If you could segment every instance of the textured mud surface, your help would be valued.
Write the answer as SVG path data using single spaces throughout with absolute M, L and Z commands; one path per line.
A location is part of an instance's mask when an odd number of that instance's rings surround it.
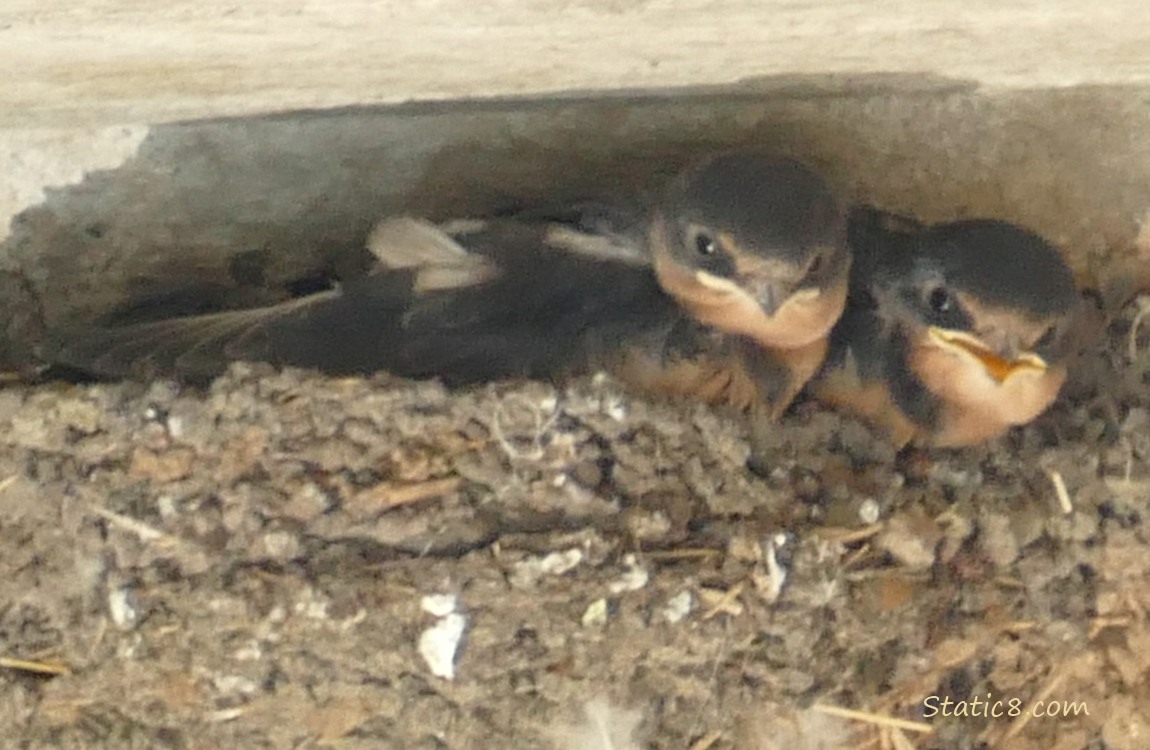
M 240 365 L 206 391 L 180 390 L 169 384 L 51 385 L 0 390 L 0 716 L 6 747 L 683 749 L 950 748 L 1143 749 L 1150 734 L 1150 548 L 1146 528 L 1150 480 L 1150 324 L 1131 334 L 1135 304 L 1094 330 L 1097 342 L 1059 404 L 1038 422 L 982 449 L 896 456 L 862 426 L 810 404 L 800 405 L 779 430 L 771 476 L 750 475 L 741 423 L 720 412 L 637 401 L 603 380 L 583 380 L 562 391 L 532 382 L 450 393 L 432 383 L 327 379 Z M 434 675 L 419 645 L 463 622 L 452 680 Z M 452 607 L 424 596 L 454 595 Z M 885 716 L 912 724 L 877 724 Z

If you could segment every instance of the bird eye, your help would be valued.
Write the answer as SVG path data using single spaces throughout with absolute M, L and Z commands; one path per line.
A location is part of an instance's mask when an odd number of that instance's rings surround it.
M 947 290 L 941 286 L 936 286 L 927 294 L 927 304 L 932 312 L 940 314 L 950 311 L 953 305 L 951 296 Z
M 716 247 L 714 237 L 705 231 L 700 231 L 695 236 L 695 247 L 697 252 L 701 255 L 708 256 L 714 254 Z
M 1051 324 L 1043 333 L 1040 338 L 1038 338 L 1034 345 L 1034 349 L 1042 349 L 1049 346 L 1053 343 L 1056 333 L 1056 327 Z

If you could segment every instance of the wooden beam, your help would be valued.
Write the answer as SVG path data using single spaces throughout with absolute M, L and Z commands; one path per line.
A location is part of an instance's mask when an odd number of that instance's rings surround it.
M 0 66 L 7 74 L 0 92 L 0 127 L 164 122 L 179 119 L 427 99 L 502 96 L 569 91 L 721 84 L 781 74 L 923 73 L 978 82 L 988 88 L 1039 88 L 1086 84 L 1141 84 L 1150 81 L 1150 30 L 1143 0 L 1049 0 L 1015 3 L 992 0 L 646 0 L 330 0 L 264 0 L 246 3 L 233 0 L 4 0 L 0 15 Z

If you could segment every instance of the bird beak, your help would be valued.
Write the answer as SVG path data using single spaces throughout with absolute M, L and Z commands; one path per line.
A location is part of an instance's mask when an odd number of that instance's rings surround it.
M 768 279 L 762 279 L 751 276 L 741 280 L 739 285 L 758 305 L 765 315 L 773 318 L 788 299 L 790 295 L 780 287 L 778 283 Z
M 739 285 L 758 305 L 765 315 L 771 318 L 782 318 L 795 314 L 787 310 L 797 311 L 817 305 L 822 294 L 821 289 L 814 287 L 807 287 L 793 289 L 774 280 L 749 276 L 743 278 Z M 842 312 L 840 304 L 838 312 Z
M 1048 364 L 1036 354 L 1029 352 L 1012 355 L 997 351 L 977 337 L 965 332 L 932 327 L 928 331 L 932 340 L 943 348 L 960 353 L 964 356 L 972 356 L 981 363 L 988 375 L 1001 384 L 1017 373 L 1026 371 L 1041 373 L 1047 371 Z
M 725 295 L 734 295 L 752 300 L 769 319 L 775 317 L 782 307 L 795 301 L 801 296 L 804 301 L 818 296 L 818 289 L 805 289 L 792 293 L 782 287 L 776 280 L 749 275 L 741 276 L 735 279 L 722 278 L 699 270 L 696 274 L 696 281 L 702 286 Z

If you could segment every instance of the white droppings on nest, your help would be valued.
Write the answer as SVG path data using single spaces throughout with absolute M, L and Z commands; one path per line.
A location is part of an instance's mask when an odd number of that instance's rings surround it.
M 240 675 L 217 675 L 212 678 L 212 685 L 218 693 L 224 696 L 233 696 L 238 695 L 249 696 L 259 692 L 259 686 L 253 679 Z
M 867 526 L 877 523 L 880 517 L 881 511 L 879 503 L 873 498 L 867 497 L 859 504 L 858 513 L 859 520 Z
M 264 534 L 262 538 L 264 549 L 269 557 L 274 560 L 290 560 L 302 554 L 302 545 L 295 535 L 285 531 L 273 531 Z
M 109 614 L 116 627 L 123 631 L 131 630 L 136 626 L 139 620 L 139 610 L 137 601 L 133 591 L 127 585 L 109 590 L 107 599 Z
M 627 527 L 633 538 L 638 541 L 653 540 L 657 541 L 663 539 L 672 532 L 673 526 L 671 519 L 662 510 L 643 513 L 636 513 L 629 516 L 627 520 Z
M 163 494 L 156 498 L 156 509 L 162 520 L 169 521 L 176 517 L 179 513 L 179 501 L 174 497 L 167 494 Z
M 780 533 L 766 539 L 762 544 L 762 561 L 765 571 L 761 568 L 753 572 L 753 578 L 756 588 L 764 599 L 769 603 L 776 602 L 781 594 L 788 577 L 788 570 L 778 559 L 778 551 L 789 542 L 787 535 Z
M 580 564 L 585 558 L 584 552 L 578 548 L 571 548 L 564 551 L 553 552 L 541 557 L 533 557 L 518 562 L 513 565 L 510 580 L 512 586 L 518 588 L 527 588 L 537 585 L 542 578 L 549 576 L 560 576 L 572 570 Z
M 690 590 L 683 590 L 668 600 L 662 610 L 662 614 L 669 624 L 675 625 L 683 621 L 690 613 L 694 608 L 695 604 L 694 597 Z
M 609 584 L 608 588 L 611 593 L 616 594 L 639 590 L 646 586 L 649 580 L 649 572 L 639 564 L 636 557 L 631 553 L 624 557 L 623 561 L 626 571 L 617 579 Z
M 458 598 L 453 594 L 431 594 L 422 597 L 420 605 L 423 611 L 436 617 L 444 617 L 456 611 L 458 604 Z
M 628 413 L 626 397 L 620 392 L 618 384 L 610 374 L 604 371 L 598 371 L 592 376 L 590 381 L 592 388 L 598 395 L 598 411 L 607 416 L 617 423 L 621 423 L 626 420 Z
M 599 598 L 591 603 L 584 612 L 581 618 L 581 624 L 585 627 L 601 627 L 607 623 L 609 611 L 609 606 L 606 598 Z
M 436 624 L 422 632 L 419 640 L 418 649 L 433 675 L 451 681 L 455 676 L 455 658 L 464 633 L 466 629 L 466 619 L 462 614 L 452 613 L 438 620 Z
M 301 595 L 293 607 L 295 613 L 309 619 L 318 620 L 325 620 L 329 618 L 329 611 L 330 601 L 323 595 L 308 587 Z
M 613 420 L 618 423 L 622 423 L 626 420 L 628 413 L 627 407 L 623 398 L 619 396 L 614 396 L 604 399 L 602 406 L 603 412 Z
M 256 639 L 250 639 L 246 644 L 240 647 L 233 652 L 233 658 L 239 661 L 257 661 L 263 658 L 265 654 L 263 647 L 260 641 Z
M 167 431 L 170 437 L 175 440 L 179 440 L 185 435 L 185 424 L 182 417 L 170 415 L 166 421 L 166 425 Z
M 457 611 L 458 601 L 456 596 L 449 594 L 434 594 L 425 596 L 421 600 L 421 609 L 437 618 L 435 624 L 421 632 L 417 646 L 418 651 L 433 675 L 449 681 L 454 679 L 456 672 L 455 661 L 466 629 L 467 621 L 465 616 Z

